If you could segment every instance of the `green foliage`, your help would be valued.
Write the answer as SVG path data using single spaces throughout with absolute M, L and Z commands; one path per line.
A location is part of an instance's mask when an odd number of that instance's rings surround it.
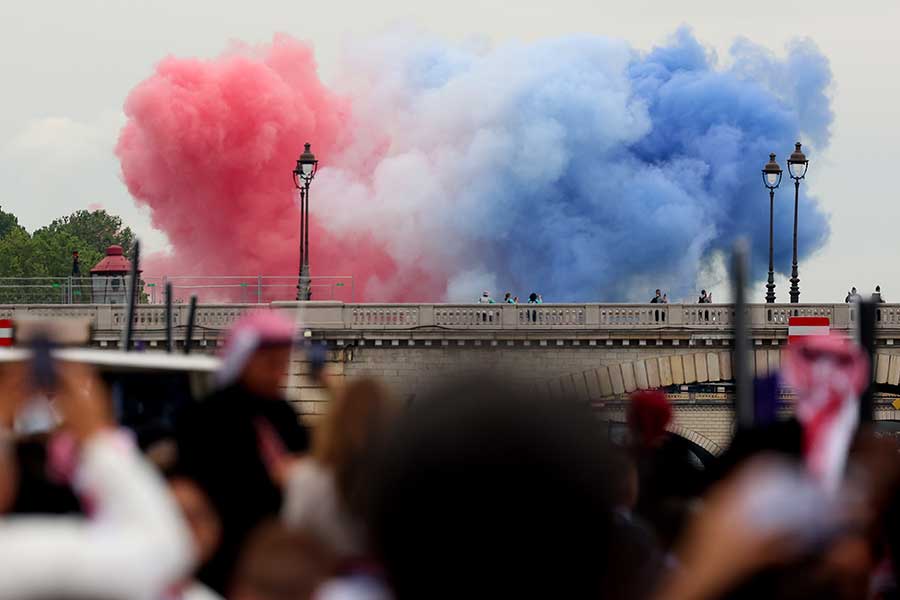
M 20 227 L 16 216 L 11 213 L 4 212 L 0 206 L 0 240 L 13 230 L 20 230 L 24 231 L 24 229 Z
M 135 236 L 131 229 L 123 226 L 121 218 L 102 210 L 92 211 L 82 210 L 58 219 L 30 234 L 19 225 L 15 215 L 0 210 L 0 278 L 48 278 L 40 281 L 32 280 L 4 281 L 0 289 L 0 303 L 29 303 L 60 302 L 68 296 L 67 279 L 72 273 L 72 252 L 78 250 L 82 280 L 72 287 L 72 299 L 76 302 L 90 302 L 90 269 L 104 257 L 106 248 L 113 244 L 121 244 L 127 256 L 131 252 Z
M 103 210 L 90 211 L 86 210 L 80 210 L 68 216 L 54 220 L 50 225 L 36 231 L 34 235 L 45 233 L 52 235 L 70 235 L 74 237 L 79 245 L 71 248 L 69 252 L 76 250 L 80 251 L 82 264 L 88 264 L 87 253 L 93 250 L 100 258 L 104 255 L 107 247 L 114 244 L 121 245 L 125 251 L 125 255 L 129 257 L 134 241 L 134 235 L 130 228 L 124 227 L 121 218 L 110 214 Z M 97 260 L 89 263 L 92 267 Z

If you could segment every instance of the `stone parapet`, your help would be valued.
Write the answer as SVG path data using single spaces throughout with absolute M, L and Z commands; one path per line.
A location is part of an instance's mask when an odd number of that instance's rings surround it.
M 246 304 L 210 304 L 198 306 L 193 340 L 199 346 L 215 346 L 229 326 L 246 310 L 267 306 L 293 314 L 309 337 L 333 340 L 392 340 L 386 343 L 441 343 L 480 339 L 484 344 L 525 343 L 531 340 L 568 343 L 620 345 L 691 345 L 726 346 L 733 337 L 734 307 L 726 304 L 544 304 L 540 305 L 418 304 L 353 304 L 317 302 L 275 302 L 268 305 Z M 856 308 L 849 304 L 757 304 L 747 306 L 752 338 L 757 345 L 779 343 L 787 339 L 787 323 L 790 316 L 827 316 L 831 321 L 833 329 L 851 333 L 856 327 Z M 0 305 L 0 318 L 82 318 L 92 322 L 95 344 L 116 346 L 126 318 L 126 308 L 121 305 L 72 305 Z M 165 336 L 165 307 L 158 305 L 139 305 L 134 316 L 134 340 L 146 342 L 160 342 Z M 876 330 L 880 344 L 891 345 L 900 337 L 900 305 L 884 304 L 877 309 Z M 187 305 L 175 305 L 171 321 L 176 339 L 183 339 L 189 310 Z

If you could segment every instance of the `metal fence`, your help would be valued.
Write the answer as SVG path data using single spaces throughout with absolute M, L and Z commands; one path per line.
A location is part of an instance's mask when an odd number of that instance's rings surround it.
M 173 303 L 187 303 L 193 294 L 202 302 L 257 303 L 296 299 L 298 280 L 297 276 L 149 276 L 140 278 L 140 304 L 164 304 L 165 300 L 166 283 L 172 283 Z M 98 285 L 95 277 L 30 277 L 26 278 L 0 277 L 0 304 L 76 304 L 119 303 L 118 298 L 110 300 L 109 286 Z M 355 302 L 355 289 L 353 276 L 312 276 L 310 285 L 313 300 L 337 300 L 347 302 Z M 123 285 L 130 278 L 122 277 L 115 285 Z

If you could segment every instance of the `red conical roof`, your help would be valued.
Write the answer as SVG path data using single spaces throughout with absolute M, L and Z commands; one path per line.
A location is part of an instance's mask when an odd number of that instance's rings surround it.
M 112 245 L 107 248 L 105 257 L 90 270 L 92 274 L 112 275 L 121 274 L 125 275 L 129 273 L 131 268 L 131 263 L 124 255 L 121 245 Z

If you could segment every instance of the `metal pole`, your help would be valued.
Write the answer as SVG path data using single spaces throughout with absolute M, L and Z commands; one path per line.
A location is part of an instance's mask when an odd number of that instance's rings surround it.
M 861 423 L 871 422 L 873 418 L 873 402 L 872 375 L 874 368 L 874 361 L 876 357 L 875 326 L 877 318 L 876 313 L 879 304 L 869 301 L 863 301 L 857 304 L 858 312 L 858 342 L 865 350 L 869 358 L 869 367 L 866 390 L 861 394 L 859 410 L 860 419 Z
M 755 420 L 755 412 L 753 390 L 750 365 L 750 343 L 748 329 L 748 319 L 745 295 L 745 286 L 747 267 L 748 253 L 746 241 L 742 239 L 735 242 L 733 261 L 733 287 L 735 316 L 734 321 L 734 338 L 735 342 L 734 359 L 735 403 L 735 412 L 739 430 L 747 430 L 753 427 Z
M 197 295 L 192 295 L 190 299 L 186 336 L 184 343 L 184 353 L 189 354 L 191 350 L 197 302 Z
M 767 284 L 766 303 L 774 303 L 776 299 L 775 291 L 774 274 L 773 239 L 773 221 L 774 199 L 774 188 L 770 188 L 770 206 L 769 241 L 769 264 Z
M 165 320 L 166 342 L 166 351 L 170 354 L 173 350 L 174 344 L 172 326 L 172 283 L 167 281 L 166 286 Z
M 262 281 L 262 277 L 261 275 L 257 275 L 257 304 L 261 304 L 261 295 Z
M 128 302 L 126 316 L 125 328 L 123 333 L 122 344 L 126 352 L 130 351 L 133 334 L 137 288 L 138 267 L 140 254 L 140 243 L 135 239 L 133 250 L 133 254 L 129 281 L 127 283 L 127 288 Z
M 304 300 L 303 293 L 304 282 L 303 280 L 305 260 L 304 251 L 304 239 L 305 225 L 304 220 L 305 210 L 305 193 L 303 187 L 299 188 L 300 198 L 300 207 L 301 213 L 300 218 L 299 263 L 298 277 L 297 294 L 297 301 Z
M 304 272 L 306 288 L 304 300 L 311 300 L 311 280 L 309 252 L 309 217 L 310 213 L 309 198 L 309 181 L 307 180 L 304 184 L 306 209 L 305 212 L 305 224 L 304 231 L 305 237 L 304 242 L 305 246 L 304 251 Z
M 798 303 L 800 294 L 799 285 L 797 249 L 798 243 L 798 212 L 799 192 L 800 182 L 799 178 L 795 178 L 795 199 L 794 212 L 793 235 L 793 251 L 792 270 L 790 294 L 790 303 Z

